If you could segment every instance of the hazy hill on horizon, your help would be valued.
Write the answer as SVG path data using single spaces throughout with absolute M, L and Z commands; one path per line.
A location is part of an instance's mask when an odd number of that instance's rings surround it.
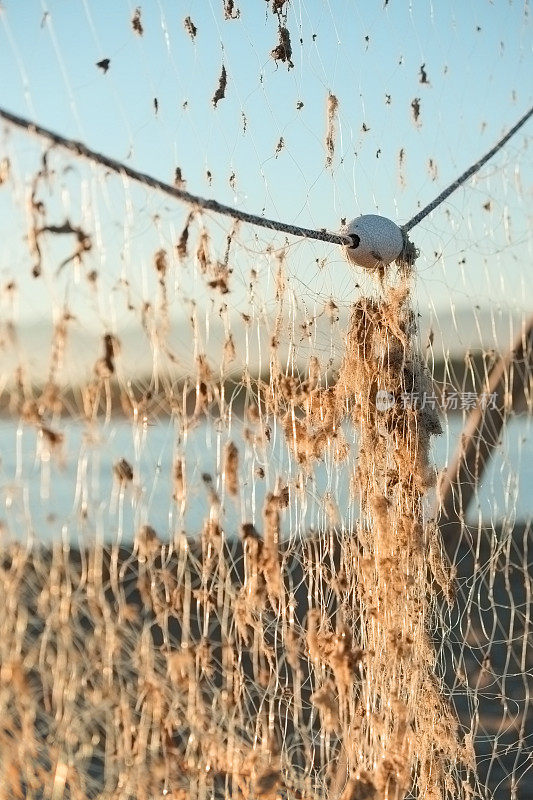
M 178 380 L 195 373 L 195 356 L 200 353 L 206 354 L 211 367 L 220 370 L 226 338 L 224 322 L 214 314 L 209 321 L 209 338 L 205 341 L 205 331 L 200 325 L 200 336 L 204 335 L 195 353 L 191 347 L 192 335 L 190 320 L 185 316 L 171 320 L 167 341 L 173 357 L 170 361 L 161 350 L 159 359 L 154 356 L 148 333 L 133 324 L 106 331 L 91 330 L 74 319 L 69 322 L 63 355 L 63 365 L 58 375 L 61 384 L 75 386 L 87 380 L 97 362 L 103 355 L 103 333 L 111 333 L 121 342 L 116 364 L 120 374 L 124 379 L 150 376 L 158 365 L 164 364 Z M 467 351 L 475 355 L 486 351 L 507 352 L 523 327 L 527 315 L 518 309 L 476 310 L 466 306 L 456 310 L 440 313 L 432 318 L 427 315 L 421 315 L 419 339 L 421 350 L 427 353 L 428 362 L 440 363 L 446 359 L 461 360 Z M 18 367 L 22 366 L 37 386 L 48 379 L 54 330 L 51 321 L 38 321 L 22 325 L 12 332 L 0 325 L 1 342 L 5 373 L 14 377 Z M 268 368 L 269 341 L 274 322 L 259 323 L 260 335 L 257 335 L 257 322 L 247 326 L 236 313 L 229 327 L 234 333 L 235 359 L 227 364 L 225 372 L 230 373 L 241 366 L 245 356 L 245 328 L 249 328 L 248 359 L 250 374 L 256 374 Z M 327 361 L 330 355 L 333 340 L 336 366 L 342 355 L 342 333 L 348 328 L 349 308 L 339 308 L 339 322 L 333 328 L 325 316 L 317 317 L 315 330 L 309 342 L 303 334 L 298 347 L 298 356 L 303 368 L 308 357 L 315 354 Z M 243 337 L 235 337 L 237 330 L 243 330 Z

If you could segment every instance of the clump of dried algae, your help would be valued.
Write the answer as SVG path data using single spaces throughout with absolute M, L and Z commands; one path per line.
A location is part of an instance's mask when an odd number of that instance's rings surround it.
M 308 613 L 307 644 L 318 688 L 311 698 L 326 730 L 337 732 L 339 760 L 330 780 L 330 797 L 401 800 L 410 794 L 434 800 L 462 796 L 461 765 L 464 758 L 454 717 L 435 672 L 436 658 L 430 631 L 437 601 L 435 591 L 453 603 L 453 576 L 443 558 L 437 528 L 424 514 L 424 496 L 434 483 L 436 474 L 429 457 L 430 436 L 441 433 L 438 412 L 422 399 L 431 393 L 429 377 L 416 347 L 416 321 L 410 303 L 411 268 L 401 264 L 395 277 L 382 278 L 379 296 L 359 298 L 352 310 L 343 360 L 335 386 L 322 390 L 311 374 L 305 385 L 280 377 L 278 387 L 286 405 L 283 417 L 284 431 L 298 461 L 308 470 L 329 445 L 341 459 L 345 453 L 341 423 L 349 418 L 358 431 L 358 454 L 353 481 L 362 508 L 356 532 L 350 532 L 341 543 L 341 564 L 335 589 L 339 601 L 335 632 L 320 607 Z

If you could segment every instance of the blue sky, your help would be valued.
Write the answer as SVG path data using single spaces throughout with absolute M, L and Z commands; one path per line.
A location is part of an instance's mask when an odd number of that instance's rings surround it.
M 154 1 L 140 4 L 143 36 L 135 35 L 130 22 L 136 6 L 130 2 L 95 0 L 3 0 L 0 18 L 0 104 L 160 178 L 171 182 L 178 165 L 190 191 L 259 213 L 308 226 L 338 228 L 341 218 L 378 212 L 403 223 L 495 142 L 531 104 L 531 35 L 523 3 L 481 0 L 474 2 L 295 0 L 288 4 L 287 28 L 291 34 L 293 70 L 269 55 L 278 40 L 278 21 L 265 1 L 237 0 L 240 19 L 224 20 L 223 0 Z M 419 296 L 422 307 L 469 306 L 474 295 L 481 303 L 528 308 L 533 298 L 522 267 L 532 254 L 527 242 L 526 198 L 517 189 L 517 169 L 524 188 L 532 176 L 524 152 L 524 131 L 480 175 L 412 233 L 421 250 Z M 312 255 L 331 259 L 331 276 L 313 281 L 314 271 L 301 253 L 292 267 L 309 290 L 349 297 L 351 279 L 336 250 L 313 246 Z M 340 101 L 332 168 L 325 165 L 326 101 L 331 91 Z M 214 109 L 211 102 L 223 63 L 228 77 L 226 96 Z M 194 41 L 187 35 L 182 21 L 189 15 L 198 29 Z M 417 97 L 421 106 L 418 124 L 414 123 L 411 104 Z M 106 75 L 94 64 L 105 57 L 111 60 Z M 401 183 L 398 155 L 402 149 L 404 154 Z M 33 289 L 27 288 L 34 304 L 38 299 Z M 421 83 L 422 64 L 428 83 Z M 490 200 L 491 212 L 482 208 Z

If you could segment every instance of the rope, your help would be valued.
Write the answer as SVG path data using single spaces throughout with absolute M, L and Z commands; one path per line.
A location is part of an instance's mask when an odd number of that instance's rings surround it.
M 430 213 L 434 210 L 470 177 L 478 172 L 480 168 L 492 158 L 514 135 L 528 120 L 533 115 L 533 106 L 519 120 L 510 130 L 507 134 L 500 139 L 495 146 L 476 162 L 472 165 L 460 176 L 454 181 L 429 204 L 420 211 L 407 223 L 403 227 L 403 231 L 408 232 Z
M 351 246 L 353 242 L 351 237 L 322 230 L 314 230 L 257 216 L 213 200 L 200 197 L 159 180 L 151 176 L 133 169 L 123 163 L 92 150 L 82 143 L 62 136 L 29 120 L 18 116 L 0 108 L 0 118 L 17 127 L 34 134 L 93 163 L 100 165 L 117 174 L 126 176 L 136 182 L 147 186 L 188 204 L 258 226 L 305 238 L 318 240 L 340 245 Z
M 13 125 L 48 141 L 94 163 L 98 164 L 117 174 L 124 175 L 134 181 L 147 186 L 188 204 L 250 224 L 300 237 L 346 246 L 355 246 L 351 236 L 330 232 L 325 229 L 315 230 L 261 217 L 220 203 L 215 200 L 203 198 L 166 183 L 146 174 L 133 169 L 123 163 L 92 150 L 82 143 L 62 136 L 31 121 L 0 108 L 0 118 Z M 401 227 L 405 234 L 435 209 L 469 178 L 473 175 L 501 149 L 533 115 L 533 106 L 517 122 L 489 151 L 463 173 L 432 201 Z

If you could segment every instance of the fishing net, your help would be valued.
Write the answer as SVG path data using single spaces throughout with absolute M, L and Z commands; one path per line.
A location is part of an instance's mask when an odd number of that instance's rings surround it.
M 532 793 L 531 517 L 532 299 L 526 266 L 531 257 L 525 191 L 529 168 L 525 127 L 457 191 L 411 230 L 395 263 L 366 270 L 352 264 L 344 247 L 261 227 L 238 211 L 320 230 L 338 230 L 360 214 L 387 214 L 401 226 L 495 143 L 529 105 L 517 82 L 526 62 L 527 11 L 517 6 L 406 9 L 385 3 L 262 2 L 205 2 L 104 5 L 79 3 L 11 4 L 0 9 L 0 69 L 11 78 L 2 91 L 2 106 L 71 140 L 69 149 L 4 115 L 0 134 L 0 453 L 0 798 L 219 798 L 365 800 L 526 798 Z M 230 205 L 236 214 L 221 216 L 195 201 L 180 203 L 147 177 Z M 86 158 L 77 140 L 110 159 Z

